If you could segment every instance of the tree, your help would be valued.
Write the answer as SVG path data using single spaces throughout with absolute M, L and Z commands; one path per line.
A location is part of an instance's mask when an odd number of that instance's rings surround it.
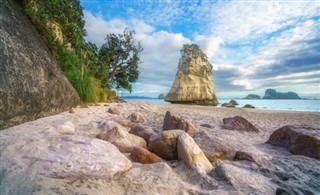
M 132 92 L 132 83 L 137 81 L 139 74 L 138 68 L 138 64 L 142 63 L 139 54 L 143 49 L 140 42 L 137 42 L 134 38 L 134 31 L 128 31 L 126 28 L 123 33 L 118 35 L 110 34 L 106 36 L 106 41 L 101 47 L 98 52 L 98 57 L 99 61 L 93 69 L 95 73 L 95 77 L 99 79 L 103 83 L 104 87 L 108 88 L 123 89 Z

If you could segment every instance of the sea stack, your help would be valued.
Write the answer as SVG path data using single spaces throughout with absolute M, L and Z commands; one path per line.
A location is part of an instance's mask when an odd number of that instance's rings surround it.
M 208 105 L 217 105 L 218 103 L 217 99 L 214 92 L 214 85 L 212 77 L 212 72 L 213 66 L 209 62 L 206 54 L 202 52 L 198 45 L 194 44 L 187 44 L 182 47 L 181 54 L 182 56 L 179 61 L 178 70 L 176 74 L 175 80 L 172 85 L 171 89 L 165 98 L 165 101 L 173 103 L 191 104 Z

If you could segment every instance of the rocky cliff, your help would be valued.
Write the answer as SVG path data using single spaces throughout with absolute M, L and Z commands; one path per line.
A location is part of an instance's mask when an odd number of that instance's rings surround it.
M 24 122 L 32 120 L 64 111 L 71 107 L 79 103 L 79 97 L 77 93 L 65 77 L 58 64 L 49 51 L 26 16 L 21 11 L 21 7 L 14 0 L 0 0 L 0 79 L 0 129 L 15 125 Z
M 297 93 L 293 92 L 289 92 L 285 93 L 277 92 L 276 90 L 272 89 L 267 89 L 265 92 L 265 94 L 263 98 L 264 99 L 301 99 Z
M 218 102 L 214 93 L 214 85 L 212 77 L 212 70 L 213 66 L 209 63 L 207 57 L 201 50 L 198 45 L 192 44 L 190 45 L 184 45 L 181 51 L 182 56 L 179 61 L 178 69 L 175 80 L 169 93 L 166 96 L 164 100 L 173 103 L 186 103 L 190 104 L 213 105 L 217 105 Z

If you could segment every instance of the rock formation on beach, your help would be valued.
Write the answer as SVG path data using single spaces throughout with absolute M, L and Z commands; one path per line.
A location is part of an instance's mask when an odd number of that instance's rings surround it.
M 28 19 L 22 12 L 20 6 L 14 1 L 3 0 L 0 4 L 1 15 L 0 20 L 0 113 L 0 129 L 1 129 L 46 116 L 59 113 L 68 110 L 78 104 L 79 100 L 79 96 L 62 72 L 58 64 Z
M 263 98 L 264 99 L 301 99 L 301 98 L 297 93 L 293 92 L 289 92 L 285 93 L 277 92 L 276 90 L 272 89 L 267 89 L 265 92 L 265 94 Z
M 207 57 L 201 50 L 198 45 L 192 44 L 190 45 L 184 45 L 181 51 L 182 56 L 179 61 L 178 69 L 175 80 L 172 85 L 171 89 L 165 98 L 165 101 L 173 103 L 185 103 L 189 104 L 210 105 L 217 105 L 218 103 L 217 99 L 214 92 L 214 85 L 212 77 L 212 70 L 213 66 L 209 62 Z

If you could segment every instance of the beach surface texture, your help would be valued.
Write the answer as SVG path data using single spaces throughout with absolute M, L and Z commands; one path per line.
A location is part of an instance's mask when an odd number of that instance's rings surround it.
M 126 103 L 104 103 L 74 108 L 71 111 L 29 122 L 0 131 L 0 164 L 1 168 L 0 181 L 0 194 L 286 194 L 320 194 L 320 161 L 317 157 L 317 150 L 309 157 L 309 150 L 301 155 L 291 153 L 290 149 L 273 145 L 266 143 L 273 132 L 286 125 L 312 127 L 312 135 L 305 136 L 314 142 L 312 147 L 319 147 L 320 112 L 276 111 L 245 108 L 222 108 L 207 106 L 164 104 L 156 104 L 140 101 Z M 222 119 L 236 117 L 246 120 L 239 129 L 226 128 Z M 175 117 L 169 122 L 173 128 L 176 123 L 181 130 L 163 130 L 164 119 L 168 110 Z M 255 127 L 254 132 L 246 129 L 247 122 Z M 161 155 L 169 155 L 170 159 L 161 158 Z M 186 134 L 192 127 L 192 133 Z M 159 147 L 165 148 L 158 152 Z M 234 119 L 228 119 L 229 124 Z M 149 145 L 153 147 L 152 152 Z

